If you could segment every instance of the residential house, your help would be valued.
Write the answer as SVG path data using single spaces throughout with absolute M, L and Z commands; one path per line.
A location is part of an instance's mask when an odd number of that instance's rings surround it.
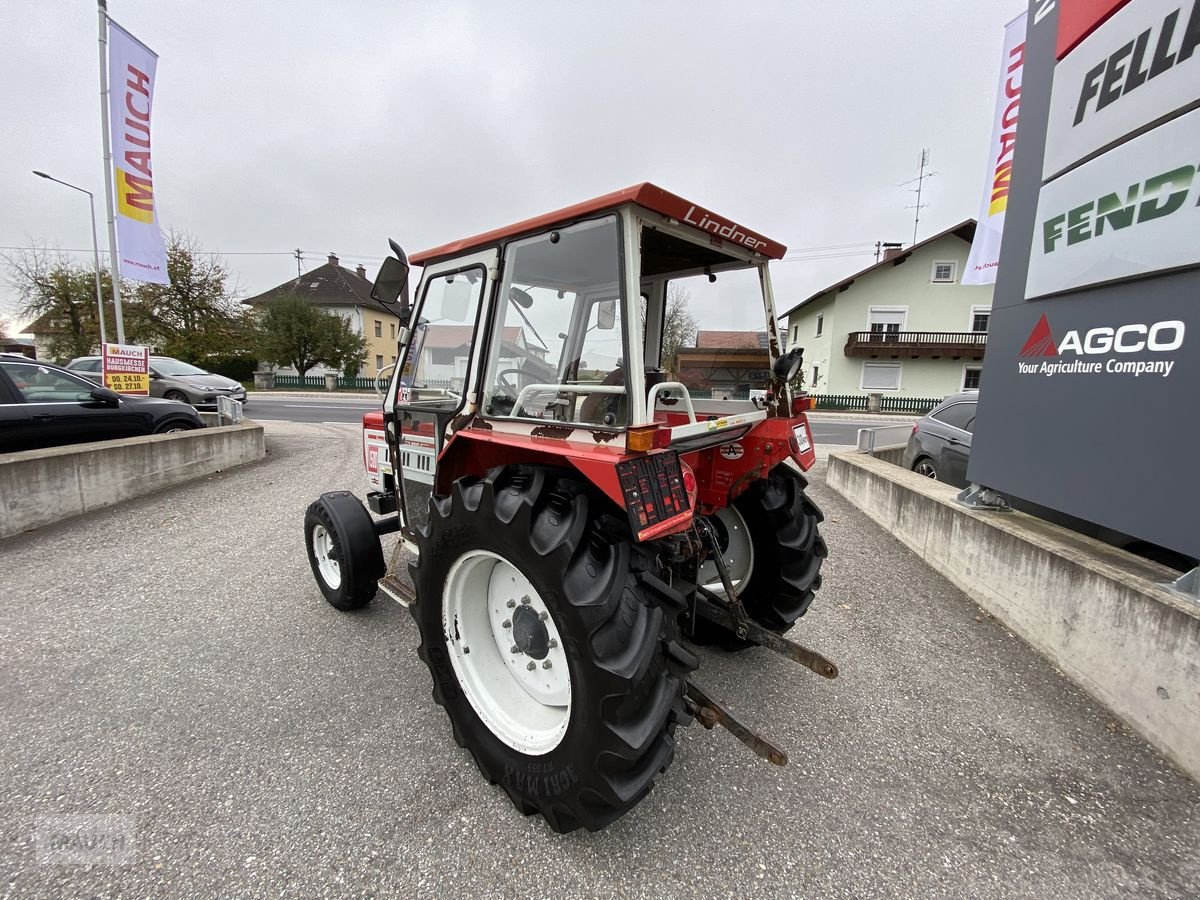
M 877 263 L 820 291 L 783 313 L 789 347 L 804 347 L 805 389 L 814 394 L 857 395 L 872 393 L 905 397 L 940 398 L 957 391 L 980 387 L 992 297 L 992 286 L 963 285 L 960 280 L 975 232 L 975 219 L 970 219 L 905 249 L 891 249 Z
M 388 308 L 370 297 L 372 282 L 367 279 L 364 267 L 359 264 L 353 271 L 341 266 L 337 256 L 331 252 L 325 264 L 242 302 L 256 307 L 283 295 L 295 295 L 328 312 L 336 313 L 348 321 L 353 329 L 366 340 L 366 361 L 359 372 L 360 376 L 373 377 L 381 368 L 396 362 L 399 319 Z M 332 370 L 320 367 L 310 370 L 309 375 L 318 375 Z M 290 368 L 279 368 L 281 374 L 296 374 Z
M 743 399 L 749 396 L 750 389 L 763 389 L 769 380 L 770 369 L 767 332 L 701 330 L 697 332 L 695 347 L 680 348 L 677 352 L 675 368 L 680 382 L 697 390 L 711 390 L 713 399 Z

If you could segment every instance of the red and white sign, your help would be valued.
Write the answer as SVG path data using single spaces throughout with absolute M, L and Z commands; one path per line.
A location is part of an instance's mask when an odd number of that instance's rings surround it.
M 123 394 L 149 396 L 149 348 L 144 346 L 112 344 L 105 344 L 103 348 L 102 363 L 103 382 L 106 387 Z
M 974 238 L 961 283 L 975 285 L 994 284 L 996 280 L 1010 185 L 1014 150 L 1016 145 L 1024 59 L 1027 14 L 1022 14 L 1006 26 L 1001 70 L 982 201 Z
M 118 25 L 109 21 L 109 124 L 111 132 L 116 225 L 118 238 L 120 276 L 136 280 L 169 285 L 166 250 L 157 217 L 151 159 L 151 119 L 157 55 Z

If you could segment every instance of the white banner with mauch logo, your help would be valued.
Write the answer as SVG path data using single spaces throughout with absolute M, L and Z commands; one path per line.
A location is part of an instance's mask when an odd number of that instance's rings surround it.
M 157 55 L 115 23 L 109 21 L 109 118 L 115 198 L 115 220 L 118 240 L 120 276 L 139 281 L 169 285 L 166 248 L 157 221 L 151 160 L 151 117 Z
M 995 284 L 1008 199 L 1014 148 L 1016 144 L 1024 57 L 1027 14 L 1023 13 L 1006 26 L 1001 70 L 992 135 L 989 147 L 987 173 L 983 198 L 968 260 L 961 280 L 963 284 Z

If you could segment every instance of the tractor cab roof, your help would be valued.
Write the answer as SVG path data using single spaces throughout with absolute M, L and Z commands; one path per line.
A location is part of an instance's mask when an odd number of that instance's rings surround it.
M 409 260 L 416 265 L 424 265 L 474 250 L 503 243 L 511 239 L 575 221 L 593 214 L 632 204 L 662 215 L 707 234 L 717 246 L 727 243 L 750 250 L 770 259 L 780 259 L 786 251 L 785 246 L 650 183 L 643 183 L 503 227 L 412 254 Z

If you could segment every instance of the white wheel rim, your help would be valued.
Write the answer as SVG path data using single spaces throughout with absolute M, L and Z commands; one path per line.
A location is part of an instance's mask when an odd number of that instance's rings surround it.
M 341 576 L 339 563 L 334 552 L 332 537 L 324 526 L 319 524 L 314 527 L 312 534 L 312 546 L 315 559 L 322 579 L 331 590 L 335 590 L 341 585 Z
M 567 730 L 571 709 L 571 681 L 567 658 L 553 616 L 526 576 L 506 559 L 489 551 L 475 550 L 460 556 L 447 575 L 442 605 L 442 622 L 452 667 L 462 689 L 479 718 L 499 740 L 526 755 L 544 755 L 558 746 Z
M 710 518 L 720 521 L 713 524 L 719 535 L 723 530 L 727 538 L 727 544 L 722 555 L 735 590 L 740 590 L 749 580 L 753 572 L 754 562 L 754 549 L 746 521 L 737 509 L 731 506 L 720 510 Z M 724 597 L 725 591 L 714 562 L 709 558 L 699 568 L 699 584 L 714 593 Z

